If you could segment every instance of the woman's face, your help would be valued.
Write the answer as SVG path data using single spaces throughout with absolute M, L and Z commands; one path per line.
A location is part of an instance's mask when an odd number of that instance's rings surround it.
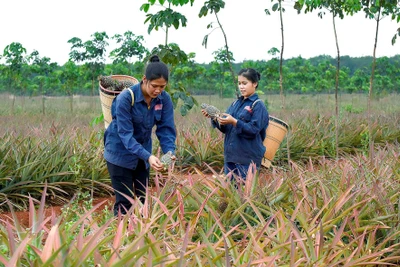
M 243 76 L 239 75 L 238 78 L 238 85 L 241 95 L 245 98 L 247 98 L 254 94 L 256 90 L 256 85 L 257 87 L 258 83 L 253 83 Z
M 146 79 L 145 75 L 142 80 L 143 80 L 144 90 L 146 95 L 152 98 L 156 98 L 157 96 L 163 92 L 167 84 L 167 82 L 164 78 L 160 78 L 152 80 L 151 81 Z

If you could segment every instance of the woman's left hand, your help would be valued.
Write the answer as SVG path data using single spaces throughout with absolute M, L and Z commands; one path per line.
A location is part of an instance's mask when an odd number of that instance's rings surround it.
M 218 121 L 220 125 L 224 125 L 231 124 L 236 125 L 237 120 L 234 117 L 227 113 L 222 113 L 220 117 L 219 116 Z

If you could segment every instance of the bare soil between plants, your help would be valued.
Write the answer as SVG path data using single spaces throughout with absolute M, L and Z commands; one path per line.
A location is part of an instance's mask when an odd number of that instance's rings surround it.
M 20 225 L 24 227 L 29 227 L 30 223 L 30 211 L 29 210 L 25 211 L 14 211 L 15 219 L 11 212 L 6 212 L 0 213 L 0 223 L 6 223 L 7 221 L 14 225 L 13 221 L 17 220 Z M 92 202 L 94 206 L 100 203 L 102 203 L 97 209 L 97 211 L 101 211 L 107 206 L 111 210 L 113 206 L 115 199 L 114 195 L 109 197 L 103 197 L 93 198 Z M 66 205 L 56 205 L 52 206 L 48 206 L 44 211 L 44 218 L 49 217 L 53 215 L 58 216 L 62 214 L 62 208 Z

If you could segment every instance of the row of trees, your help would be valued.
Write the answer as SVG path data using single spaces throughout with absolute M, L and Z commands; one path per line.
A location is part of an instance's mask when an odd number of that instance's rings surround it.
M 13 43 L 4 49 L 5 53 L 3 55 L 9 64 L 0 64 L 0 92 L 7 92 L 17 95 L 33 96 L 38 95 L 71 95 L 76 94 L 91 95 L 95 94 L 94 90 L 97 86 L 97 76 L 102 75 L 121 74 L 130 75 L 140 79 L 145 65 L 145 60 L 150 53 L 144 46 L 141 53 L 136 56 L 141 59 L 133 62 L 121 55 L 126 43 L 121 47 L 113 51 L 110 55 L 119 53 L 112 64 L 98 63 L 79 64 L 72 59 L 61 66 L 46 57 L 41 57 L 37 51 L 24 55 L 25 48 L 20 43 Z M 218 94 L 223 97 L 232 97 L 236 88 L 232 84 L 229 67 L 223 49 L 214 52 L 215 57 L 213 61 L 208 64 L 199 64 L 193 61 L 194 54 L 187 54 L 181 50 L 180 52 L 187 59 L 185 63 L 177 62 L 171 70 L 171 89 L 178 88 L 182 83 L 191 94 Z M 317 57 L 306 59 L 299 57 L 284 60 L 283 72 L 286 78 L 284 84 L 287 93 L 329 93 L 333 91 L 336 71 L 335 59 L 329 56 L 322 55 Z M 353 58 L 347 56 L 342 58 L 342 67 L 340 71 L 340 83 L 342 92 L 368 92 L 369 80 L 371 73 L 371 57 Z M 375 87 L 377 93 L 388 92 L 400 92 L 400 55 L 389 58 L 387 57 L 378 58 L 375 73 Z M 268 61 L 256 61 L 250 60 L 232 65 L 235 72 L 244 67 L 252 67 L 260 71 L 262 77 L 259 88 L 263 93 L 279 93 L 279 59 L 275 57 Z M 73 48 L 71 55 L 80 61 L 83 56 Z M 125 36 L 133 36 L 132 32 L 126 32 Z M 176 44 L 169 45 L 178 48 Z M 234 54 L 230 53 L 232 59 Z

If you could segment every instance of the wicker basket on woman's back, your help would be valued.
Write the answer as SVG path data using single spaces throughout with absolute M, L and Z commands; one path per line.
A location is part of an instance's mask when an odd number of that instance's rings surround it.
M 106 130 L 112 120 L 111 111 L 111 105 L 115 97 L 122 92 L 122 90 L 126 89 L 133 85 L 138 83 L 137 79 L 131 76 L 125 75 L 112 75 L 108 76 L 99 76 L 99 89 L 102 111 L 104 119 L 105 126 Z

